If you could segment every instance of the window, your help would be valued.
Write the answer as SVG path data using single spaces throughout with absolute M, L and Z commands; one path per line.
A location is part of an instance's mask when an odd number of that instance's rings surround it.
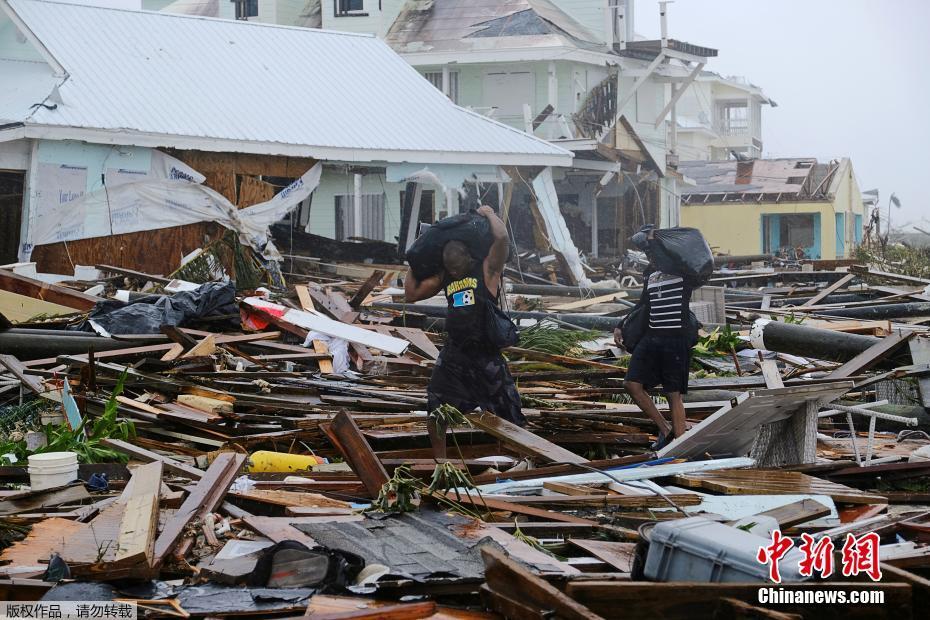
M 359 15 L 364 13 L 364 0 L 334 0 L 334 16 L 340 16 Z
M 258 0 L 234 0 L 235 2 L 236 20 L 246 20 L 251 17 L 258 17 Z
M 736 102 L 729 102 L 718 104 L 718 131 L 725 135 L 740 135 L 748 133 L 749 127 L 749 119 L 747 102 L 742 101 Z
M 350 194 L 335 195 L 336 240 L 345 240 L 356 237 L 374 240 L 384 240 L 385 200 L 384 194 L 361 194 L 361 221 L 359 226 L 355 223 L 354 195 Z
M 448 96 L 454 103 L 458 104 L 458 77 L 459 75 L 457 71 L 449 71 L 449 91 Z M 443 71 L 436 71 L 434 72 L 426 72 L 424 75 L 438 90 L 443 91 Z

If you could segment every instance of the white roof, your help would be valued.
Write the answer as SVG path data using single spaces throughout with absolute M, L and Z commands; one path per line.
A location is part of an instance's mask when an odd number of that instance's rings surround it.
M 372 36 L 142 11 L 133 11 L 29 0 L 0 0 L 12 9 L 12 17 L 66 74 L 55 97 L 23 119 L 25 137 L 85 140 L 91 142 L 314 157 L 328 160 L 570 166 L 571 152 L 456 106 L 381 41 Z M 8 84 L 4 65 L 0 64 L 0 82 Z

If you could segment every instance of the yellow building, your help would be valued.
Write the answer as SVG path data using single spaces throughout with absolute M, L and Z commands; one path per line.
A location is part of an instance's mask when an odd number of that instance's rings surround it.
M 850 257 L 861 240 L 866 219 L 862 198 L 850 160 L 846 158 L 825 163 L 809 158 L 773 159 L 681 162 L 678 170 L 685 177 L 681 194 L 681 225 L 700 229 L 715 252 L 734 255 L 777 254 L 816 259 L 828 259 Z

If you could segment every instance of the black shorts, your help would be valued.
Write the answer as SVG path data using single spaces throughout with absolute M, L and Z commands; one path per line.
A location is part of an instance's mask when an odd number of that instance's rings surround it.
M 687 394 L 690 363 L 690 350 L 684 337 L 677 333 L 673 335 L 659 335 L 650 330 L 634 349 L 624 381 L 641 383 L 648 390 L 660 385 L 665 393 L 677 392 Z
M 427 390 L 428 410 L 432 411 L 442 404 L 452 405 L 465 414 L 477 409 L 491 412 L 500 417 L 519 426 L 526 426 L 526 420 L 521 411 L 521 401 L 513 378 L 500 351 L 463 351 L 450 343 L 443 347 L 435 365 Z

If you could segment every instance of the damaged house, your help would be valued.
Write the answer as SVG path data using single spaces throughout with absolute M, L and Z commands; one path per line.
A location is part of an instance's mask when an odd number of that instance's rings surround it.
M 699 228 L 715 252 L 738 255 L 777 254 L 790 259 L 839 259 L 850 257 L 862 240 L 865 208 L 851 162 L 846 158 L 823 163 L 811 158 L 772 159 L 682 162 L 679 170 L 691 184 L 682 190 L 682 224 Z
M 454 105 L 374 36 L 25 0 L 0 0 L 0 151 L 0 184 L 12 188 L 1 204 L 3 260 L 35 261 L 42 272 L 72 273 L 75 265 L 109 264 L 167 276 L 176 270 L 182 257 L 234 234 L 266 259 L 281 256 L 265 235 L 269 224 L 287 217 L 311 221 L 327 233 L 393 240 L 400 235 L 400 190 L 417 187 L 409 179 L 426 178 L 438 187 L 458 187 L 464 178 L 502 180 L 501 166 L 538 170 L 571 165 L 572 152 Z M 382 200 L 372 199 L 375 186 Z
M 668 226 L 679 223 L 680 176 L 675 170 L 677 159 L 706 159 L 729 156 L 728 144 L 741 153 L 760 139 L 761 117 L 746 137 L 698 130 L 698 113 L 688 111 L 709 96 L 743 101 L 754 96 L 732 79 L 713 86 L 704 67 L 717 51 L 667 37 L 664 11 L 659 15 L 664 29 L 661 40 L 643 40 L 634 33 L 634 1 L 628 0 L 311 0 L 267 0 L 235 17 L 250 20 L 372 34 L 380 37 L 454 103 L 574 152 L 572 167 L 552 169 L 552 189 L 543 196 L 563 216 L 574 247 L 591 257 L 621 254 L 630 235 L 646 221 Z M 463 206 L 459 193 L 429 188 L 421 197 L 422 212 L 437 217 L 474 205 L 475 197 L 502 205 L 508 193 L 512 229 L 520 245 L 533 248 L 538 219 L 533 212 L 541 194 L 519 177 L 507 192 L 496 185 L 508 183 L 502 175 L 483 174 L 467 179 Z M 232 7 L 210 2 L 145 0 L 144 8 L 232 18 Z M 362 178 L 362 192 L 368 202 L 399 202 L 401 189 L 386 178 L 383 193 L 380 179 Z M 301 214 L 301 223 L 307 231 L 340 239 L 342 235 L 337 223 Z M 355 181 L 350 171 L 326 190 L 328 203 L 352 193 Z

